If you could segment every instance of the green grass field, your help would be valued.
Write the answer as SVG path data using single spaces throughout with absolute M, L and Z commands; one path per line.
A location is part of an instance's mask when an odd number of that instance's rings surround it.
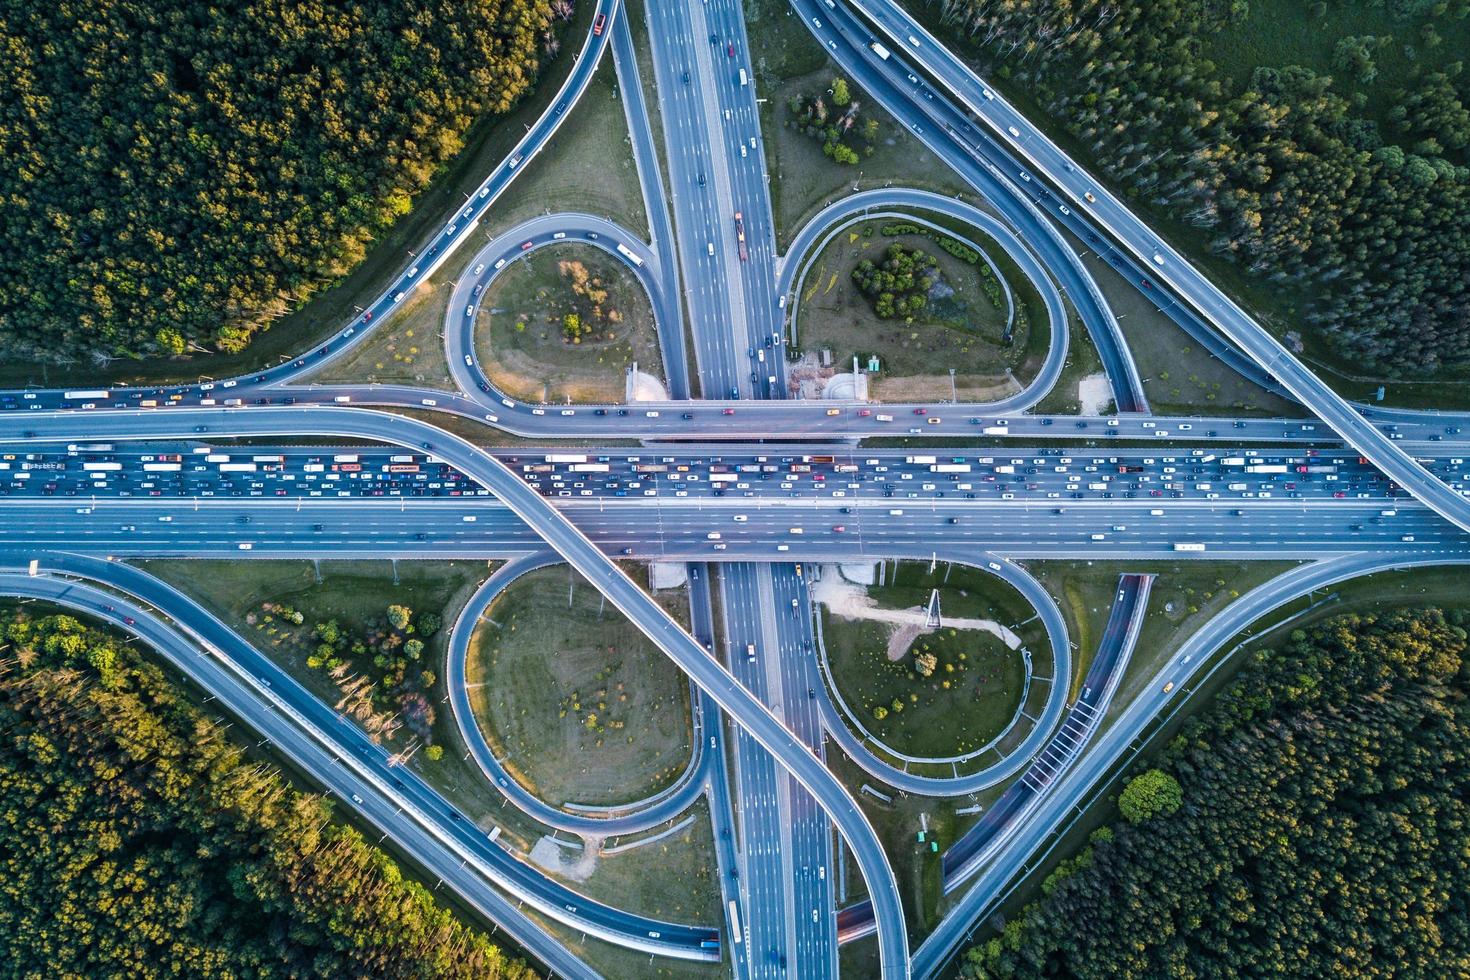
M 514 397 L 530 401 L 623 402 L 626 370 L 636 361 L 640 372 L 664 379 L 656 326 L 647 294 L 628 269 L 601 251 L 586 245 L 560 244 L 534 252 L 505 269 L 482 297 L 477 317 L 475 340 L 476 354 L 492 383 Z M 599 304 L 573 292 L 571 278 L 562 271 L 579 263 L 607 295 Z M 561 317 L 568 313 L 580 316 L 582 324 L 598 326 L 598 332 L 575 345 L 565 340 Z
M 579 576 L 571 576 L 567 568 L 558 566 L 532 572 L 512 584 L 492 605 L 476 631 L 467 668 L 472 708 L 486 735 L 511 771 L 538 796 L 552 803 L 612 804 L 639 800 L 670 782 L 686 767 L 691 749 L 688 683 L 666 656 Z
M 837 616 L 824 606 L 821 610 L 824 642 L 833 678 L 844 700 L 868 728 L 899 753 L 927 757 L 940 757 L 975 750 L 1001 732 L 1014 715 L 1022 695 L 1023 659 L 989 631 L 944 629 L 914 638 L 900 661 L 887 659 L 892 624 Z M 931 575 L 923 563 L 901 563 L 885 585 L 869 587 L 868 595 L 881 608 L 902 609 L 926 605 L 932 589 L 940 588 L 943 617 L 989 619 L 1016 631 L 1035 657 L 1038 671 L 1045 675 L 1050 659 L 1041 629 L 1035 623 L 1020 625 L 1031 617 L 1030 605 L 1008 585 L 983 572 L 963 566 L 942 566 Z M 924 679 L 915 670 L 917 654 L 928 652 L 936 661 L 932 675 Z

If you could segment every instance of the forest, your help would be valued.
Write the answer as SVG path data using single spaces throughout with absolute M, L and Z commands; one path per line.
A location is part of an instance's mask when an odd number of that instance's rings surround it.
M 413 198 L 461 147 L 463 136 L 477 116 L 507 112 L 530 88 L 543 61 L 557 49 L 556 24 L 573 10 L 569 0 L 428 0 L 301 3 L 267 0 L 212 5 L 186 0 L 18 0 L 0 7 L 5 69 L 0 75 L 0 284 L 0 345 L 13 360 L 99 363 L 204 350 L 241 351 L 255 334 L 360 263 L 375 236 L 410 209 Z
M 1246 280 L 1291 293 L 1278 332 L 1301 350 L 1302 333 L 1321 337 L 1338 358 L 1387 378 L 1470 364 L 1470 81 L 1462 63 L 1431 54 L 1470 50 L 1470 4 L 1463 0 L 1367 0 L 1368 7 L 1389 9 L 1403 36 L 1344 37 L 1334 48 L 1330 73 L 1298 65 L 1261 65 L 1244 77 L 1229 77 L 1204 52 L 1212 38 L 1249 13 L 1248 0 L 927 0 L 949 28 L 970 43 L 992 73 L 1010 81 L 1066 127 L 1093 165 L 1139 204 L 1159 209 L 1200 230 L 1211 253 L 1235 260 Z M 1394 108 L 1382 121 L 1368 113 L 1362 87 L 1376 76 L 1374 58 L 1390 43 L 1416 66 L 1403 87 L 1389 96 Z M 1309 6 L 1322 29 L 1354 10 L 1358 0 L 1322 0 Z
M 66 615 L 35 615 L 35 607 L 0 607 L 0 802 L 5 811 L 0 836 L 0 974 L 19 977 L 195 976 L 447 978 L 527 980 L 532 970 L 456 919 L 357 831 L 333 820 L 332 806 L 318 796 L 297 790 L 270 764 L 247 757 L 222 718 L 194 707 L 158 667 L 121 640 Z
M 1294 630 L 1277 648 L 1258 651 L 1207 709 L 1187 722 L 1150 769 L 1132 780 L 1117 799 L 1123 822 L 1104 828 L 1041 884 L 1042 895 L 962 959 L 962 978 L 1287 977 L 1470 976 L 1470 704 L 1470 662 L 1464 612 L 1429 609 L 1340 616 L 1313 628 Z

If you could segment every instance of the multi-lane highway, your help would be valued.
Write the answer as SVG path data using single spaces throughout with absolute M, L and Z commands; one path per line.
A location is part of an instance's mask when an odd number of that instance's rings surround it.
M 570 76 L 542 117 L 405 265 L 396 282 L 318 349 L 247 376 L 152 388 L 0 392 L 0 526 L 11 568 L 38 557 L 47 569 L 103 583 L 164 613 L 190 640 L 137 603 L 52 577 L 0 573 L 0 588 L 122 619 L 406 850 L 559 974 L 592 975 L 505 896 L 574 931 L 664 956 L 729 960 L 739 976 L 835 975 L 837 941 L 876 927 L 884 975 L 933 974 L 1147 722 L 1181 692 L 1213 648 L 1263 612 L 1317 585 L 1378 568 L 1470 561 L 1467 415 L 1366 410 L 1346 403 L 890 0 L 793 0 L 791 7 L 847 73 L 978 191 L 1004 222 L 956 201 L 903 189 L 864 192 L 835 203 L 798 231 L 786 258 L 777 256 L 749 38 L 734 0 L 652 5 L 646 10 L 668 177 L 667 195 L 632 37 L 617 0 L 602 0 Z M 448 679 L 466 739 L 490 782 L 533 819 L 570 832 L 630 832 L 666 822 L 707 791 L 726 911 L 722 924 L 663 923 L 592 901 L 512 857 L 505 849 L 197 605 L 138 570 L 89 556 L 362 556 L 511 558 L 470 604 L 456 629 Z M 1029 388 L 992 406 L 797 400 L 786 384 L 784 318 L 794 315 L 803 259 L 857 216 L 921 211 L 973 224 L 997 240 L 1041 291 L 1051 317 L 1052 349 Z M 696 744 L 687 772 L 657 796 L 596 816 L 553 808 L 510 780 L 469 719 L 461 668 L 472 627 L 505 582 L 554 556 L 572 563 L 693 679 Z M 903 557 L 970 562 L 1009 580 L 1031 600 L 1048 631 L 1053 667 L 1044 707 L 1017 749 L 953 779 L 913 776 L 852 733 L 822 679 L 807 585 L 818 563 Z M 481 365 L 473 333 L 491 280 L 523 256 L 566 242 L 600 249 L 627 266 L 651 297 L 671 398 L 632 405 L 547 406 L 498 391 Z M 559 128 L 612 44 L 654 242 L 592 215 L 545 215 L 516 226 L 463 263 L 443 325 L 456 391 L 309 382 L 310 375 L 363 344 L 451 254 Z M 1142 623 L 1148 579 L 1127 577 L 1079 695 L 1068 704 L 1072 652 L 1057 605 L 1015 561 L 1024 558 L 1261 558 L 1314 560 L 1248 595 L 1189 641 L 1114 726 L 1093 737 Z M 1133 360 L 1106 302 L 1060 228 L 1088 241 L 1229 363 L 1298 399 L 1317 420 L 1150 417 Z M 823 764 L 827 736 L 877 779 L 906 792 L 956 796 L 1023 774 L 945 858 L 947 889 L 975 880 L 912 961 L 894 873 L 860 807 Z M 1066 295 L 1099 348 L 1122 415 L 1092 419 L 1019 414 L 1053 387 L 1066 355 Z M 371 405 L 445 412 L 530 437 L 683 440 L 686 445 L 566 451 L 553 446 L 484 452 L 428 423 L 363 408 Z M 619 570 L 613 558 L 689 561 L 692 621 L 686 632 Z M 872 901 L 836 914 L 834 825 L 857 861 Z M 966 440 L 965 448 L 854 449 L 853 439 L 898 436 Z M 684 323 L 688 322 L 705 401 L 688 401 Z M 369 445 L 241 445 L 267 437 L 361 440 Z M 718 584 L 724 630 L 717 636 L 710 578 Z
M 1423 470 L 1405 450 L 1335 392 L 1250 315 L 1054 143 L 1038 127 L 1003 100 L 954 55 L 926 33 L 895 0 L 851 0 L 909 59 L 974 111 L 960 114 L 958 126 L 946 121 L 955 142 L 987 152 L 1011 182 L 1034 184 L 1041 178 L 1060 195 L 1043 194 L 1059 209 L 1070 204 L 1065 218 L 1080 213 L 1131 255 L 1136 267 L 1146 270 L 1153 283 L 1168 289 L 1271 375 L 1274 380 L 1386 474 L 1411 490 L 1418 499 L 1464 529 L 1470 529 L 1470 503 Z M 901 67 L 878 55 L 859 38 L 870 37 L 866 24 L 835 2 L 828 11 L 833 28 L 845 27 L 849 58 L 861 61 L 866 79 L 890 81 Z M 936 114 L 923 109 L 941 102 L 910 98 L 907 107 L 885 99 L 885 105 L 916 127 L 914 107 L 927 119 Z M 818 8 L 812 0 L 792 0 L 797 9 Z

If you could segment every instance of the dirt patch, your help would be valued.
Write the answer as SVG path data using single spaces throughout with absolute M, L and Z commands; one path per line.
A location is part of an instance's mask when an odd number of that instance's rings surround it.
M 894 624 L 914 629 L 913 639 L 928 632 L 926 610 L 922 607 L 895 609 L 879 607 L 863 587 L 846 582 L 839 575 L 825 575 L 816 582 L 812 592 L 814 600 L 826 606 L 833 614 L 849 620 L 869 620 Z M 973 618 L 942 617 L 943 628 L 986 631 L 996 637 L 1012 650 L 1019 649 L 1022 641 L 1012 630 L 993 620 Z M 899 659 L 892 654 L 893 642 L 890 638 L 889 659 Z
M 930 630 L 917 624 L 904 624 L 894 628 L 890 635 L 886 652 L 887 659 L 891 662 L 896 662 L 902 659 L 917 638 Z
M 1080 406 L 1080 414 L 1086 416 L 1099 416 L 1113 403 L 1113 395 L 1111 386 L 1106 375 L 1101 372 L 1083 377 L 1078 383 L 1078 398 Z
M 563 846 L 550 837 L 543 836 L 534 845 L 529 856 L 534 864 L 563 878 L 577 882 L 588 880 L 597 868 L 602 839 L 597 837 L 585 837 L 580 851 Z

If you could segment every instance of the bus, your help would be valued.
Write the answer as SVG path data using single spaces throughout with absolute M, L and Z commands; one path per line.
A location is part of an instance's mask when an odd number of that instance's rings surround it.
M 1172 545 L 1174 552 L 1202 552 L 1206 550 L 1206 546 L 1202 543 L 1177 542 Z
M 83 471 L 120 471 L 122 468 L 122 464 L 118 462 L 83 462 Z
M 333 456 L 333 461 L 339 463 L 354 463 L 359 461 L 359 455 L 355 454 L 338 454 Z
M 64 392 L 64 398 L 70 400 L 91 400 L 108 399 L 110 396 L 110 390 L 78 390 Z
M 728 901 L 728 911 L 730 922 L 732 941 L 735 945 L 741 944 L 742 934 L 738 914 L 737 906 L 734 900 Z
M 257 472 L 257 466 L 254 462 L 250 463 L 241 462 L 239 463 L 223 463 L 219 465 L 220 472 Z
M 177 463 L 160 462 L 144 463 L 142 469 L 146 472 L 173 472 L 181 470 L 181 464 Z
M 634 265 L 641 268 L 644 264 L 643 260 L 629 249 L 623 243 L 619 242 L 616 246 L 617 252 Z
M 420 466 L 416 464 L 400 463 L 390 463 L 384 467 L 387 472 L 394 473 L 416 473 L 420 472 Z
M 87 452 L 110 452 L 114 450 L 114 445 L 109 443 L 84 443 L 82 444 L 68 444 L 67 449 L 68 453 Z
M 569 466 L 569 471 L 575 473 L 605 473 L 610 471 L 610 464 L 602 463 L 577 463 Z
M 549 454 L 544 457 L 544 461 L 548 463 L 586 463 L 588 459 L 587 455 L 569 454 Z

